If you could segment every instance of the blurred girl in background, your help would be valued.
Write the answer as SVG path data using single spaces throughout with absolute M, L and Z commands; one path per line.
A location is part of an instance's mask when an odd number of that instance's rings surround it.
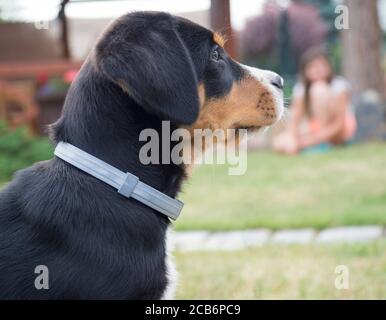
M 350 90 L 348 82 L 342 77 L 334 75 L 327 53 L 322 48 L 311 48 L 303 55 L 300 65 L 300 82 L 295 85 L 293 92 L 293 97 L 291 107 L 291 111 L 292 115 L 288 126 L 285 131 L 274 140 L 273 146 L 275 150 L 288 154 L 296 154 L 301 150 L 316 146 L 328 144 L 344 144 L 354 137 L 356 129 L 356 121 L 350 106 Z

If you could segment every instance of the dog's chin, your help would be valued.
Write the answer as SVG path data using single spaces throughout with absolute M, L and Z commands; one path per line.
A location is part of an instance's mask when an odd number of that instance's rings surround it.
M 253 133 L 258 131 L 258 130 L 262 128 L 262 126 L 239 126 L 235 127 L 236 132 L 241 132 L 241 130 L 245 130 L 249 133 Z
M 277 93 L 277 91 L 275 95 L 276 103 L 276 118 L 273 124 L 274 124 L 281 121 L 283 117 L 285 112 L 285 108 L 283 94 L 282 92 Z

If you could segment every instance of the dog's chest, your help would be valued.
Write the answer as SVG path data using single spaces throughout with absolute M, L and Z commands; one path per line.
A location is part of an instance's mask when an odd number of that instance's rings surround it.
M 178 276 L 177 270 L 176 270 L 174 262 L 174 258 L 172 254 L 174 250 L 173 233 L 173 228 L 169 227 L 167 232 L 165 241 L 166 245 L 165 263 L 168 283 L 166 288 L 163 294 L 161 299 L 166 300 L 171 300 L 175 298 L 175 292 L 177 284 Z

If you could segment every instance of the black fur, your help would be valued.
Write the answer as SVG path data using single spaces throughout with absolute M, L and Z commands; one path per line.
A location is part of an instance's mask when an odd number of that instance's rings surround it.
M 122 197 L 112 188 L 55 157 L 17 172 L 14 179 L 0 194 L 0 299 L 159 299 L 167 286 L 165 259 L 165 235 L 169 222 L 165 216 L 134 200 Z M 230 89 L 231 83 L 241 77 L 240 70 L 220 47 L 221 61 L 211 61 L 211 53 L 215 45 L 212 39 L 212 32 L 181 18 L 164 13 L 139 13 L 126 14 L 110 26 L 88 57 L 67 95 L 61 118 L 51 127 L 53 140 L 69 142 L 123 171 L 135 174 L 144 182 L 173 197 L 177 195 L 185 175 L 184 166 L 159 164 L 143 165 L 139 162 L 138 154 L 143 142 L 138 141 L 140 130 L 152 127 L 161 133 L 161 119 L 172 120 L 172 129 L 195 121 L 199 108 L 197 89 L 199 83 L 204 82 L 208 99 L 226 94 Z M 36 275 L 34 271 L 37 265 L 46 265 L 49 270 L 49 290 L 37 290 L 34 285 Z

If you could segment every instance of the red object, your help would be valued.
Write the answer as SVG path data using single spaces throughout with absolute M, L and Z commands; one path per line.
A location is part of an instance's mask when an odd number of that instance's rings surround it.
M 63 78 L 64 82 L 69 84 L 70 83 L 74 81 L 78 72 L 79 71 L 75 69 L 71 69 L 71 70 L 66 71 L 63 76 Z
M 47 73 L 38 73 L 36 77 L 36 80 L 39 86 L 42 86 L 43 85 L 48 81 L 49 77 Z

